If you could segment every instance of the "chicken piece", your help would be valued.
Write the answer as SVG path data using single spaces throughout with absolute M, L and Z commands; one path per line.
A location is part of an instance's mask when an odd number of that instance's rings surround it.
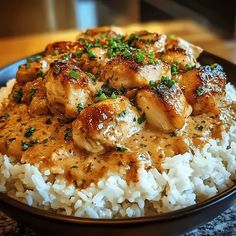
M 108 83 L 112 87 L 117 89 L 126 88 L 130 88 L 141 87 L 149 84 L 150 81 L 156 81 L 160 80 L 162 76 L 170 76 L 171 74 L 170 66 L 164 62 L 160 61 L 156 64 L 150 64 L 143 62 L 139 62 L 132 58 L 127 58 L 120 56 L 108 62 L 104 71 L 103 77 Z
M 121 97 L 114 99 L 108 99 L 97 103 L 92 105 L 85 109 L 81 112 L 79 117 L 74 121 L 73 126 L 73 140 L 76 145 L 81 148 L 93 153 L 102 152 L 107 149 L 112 148 L 119 147 L 124 140 L 125 140 L 142 129 L 142 125 L 140 125 L 137 121 L 139 114 L 136 108 L 132 107 L 129 101 L 126 97 Z
M 79 38 L 90 38 L 88 37 L 95 38 L 100 38 L 110 37 L 118 35 L 124 35 L 124 33 L 122 29 L 118 27 L 112 27 L 102 26 L 104 27 L 99 27 L 86 30 L 86 31 L 79 34 L 78 37 Z
M 46 76 L 46 89 L 48 104 L 50 111 L 55 114 L 63 114 L 67 118 L 75 118 L 78 114 L 78 106 L 83 107 L 87 106 L 91 101 L 92 97 L 96 92 L 96 86 L 93 80 L 77 66 L 77 62 L 71 59 L 65 63 L 60 61 L 51 64 L 51 67 Z
M 99 47 L 94 47 L 96 48 L 92 48 L 86 53 L 84 53 L 78 61 L 78 65 L 85 71 L 89 71 L 95 75 L 99 76 L 104 69 L 106 65 L 106 64 L 109 60 L 108 56 L 107 55 L 107 50 Z
M 155 53 L 163 51 L 165 49 L 165 45 L 166 37 L 167 36 L 155 33 L 151 33 L 147 31 L 141 31 L 132 34 L 128 36 L 126 40 L 128 44 L 132 47 L 138 48 L 146 51 L 147 52 L 153 52 Z
M 20 66 L 16 74 L 16 78 L 17 82 L 23 84 L 25 83 L 33 80 L 40 76 L 40 72 L 41 68 L 42 67 L 40 62 L 36 61 L 33 62 L 24 64 Z
M 57 42 L 47 45 L 47 47 L 45 49 L 45 54 L 47 55 L 51 55 L 56 56 L 60 54 L 76 51 L 78 49 L 82 46 L 80 42 L 62 41 L 58 42 Z
M 177 48 L 181 48 L 185 50 L 187 54 L 191 56 L 192 58 L 197 59 L 201 53 L 202 53 L 203 49 L 184 40 L 180 38 L 176 37 L 171 37 L 166 40 L 166 42 L 165 49 L 167 50 Z
M 45 80 L 40 77 L 37 79 L 27 83 L 25 85 L 23 88 L 23 102 L 28 105 L 28 111 L 31 115 L 35 116 L 36 115 L 44 115 L 49 113 L 49 108 L 48 110 L 46 95 Z
M 184 69 L 186 65 L 191 66 L 191 67 L 197 65 L 197 62 L 195 58 L 185 50 L 181 48 L 177 47 L 176 47 L 169 49 L 164 52 L 161 56 L 162 59 L 169 64 L 177 63 L 179 69 Z
M 167 77 L 163 77 L 161 82 L 158 83 L 155 87 L 143 88 L 138 91 L 136 99 L 137 103 L 141 110 L 145 113 L 148 124 L 149 122 L 153 126 L 165 132 L 168 132 L 180 129 L 184 126 L 186 118 L 191 114 L 192 110 L 191 106 L 189 105 L 177 83 L 173 80 L 168 79 Z
M 211 66 L 201 66 L 200 68 L 187 71 L 187 72 L 183 73 L 179 81 L 179 84 L 188 102 L 193 108 L 193 114 L 196 115 L 204 113 L 208 113 L 217 114 L 219 113 L 219 107 L 223 106 L 223 103 L 225 96 L 226 76 L 223 69 L 220 65 L 215 64 Z

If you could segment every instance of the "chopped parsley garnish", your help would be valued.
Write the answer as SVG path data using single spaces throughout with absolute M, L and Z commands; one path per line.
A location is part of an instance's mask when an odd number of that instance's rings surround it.
M 115 93 L 116 92 L 112 92 L 111 97 L 109 98 L 114 99 L 118 98 L 117 97 Z
M 92 51 L 88 50 L 87 52 L 89 59 L 93 59 L 97 57 L 96 56 Z
M 134 47 L 134 41 L 136 40 L 140 40 L 141 38 L 141 36 L 137 34 L 131 34 L 128 40 L 128 42 L 130 45 L 130 46 Z
M 176 82 L 174 82 L 176 81 L 171 79 L 167 76 L 162 76 L 161 79 L 161 83 L 165 85 L 169 88 L 170 88 L 174 85 L 175 85 Z
M 26 63 L 25 66 L 26 69 L 29 69 L 30 68 L 30 64 L 28 63 Z
M 24 135 L 25 137 L 29 137 L 32 136 L 33 132 L 34 133 L 36 129 L 33 127 L 29 127 L 26 131 Z
M 143 124 L 141 123 L 145 122 L 146 119 L 145 114 L 144 112 L 137 120 L 138 124 Z
M 149 82 L 149 86 L 154 87 L 157 85 L 157 82 L 153 80 L 150 80 Z
M 13 91 L 13 99 L 18 103 L 20 103 L 22 101 L 23 93 L 22 89 L 18 90 L 17 92 L 17 90 Z
M 141 52 L 137 52 L 135 56 L 134 57 L 135 60 L 139 62 L 144 62 L 144 58 L 145 60 L 143 53 Z
M 28 143 L 24 141 L 22 141 L 22 151 L 26 151 L 29 147 L 33 146 L 33 145 L 38 143 L 38 140 L 32 140 Z
M 60 54 L 59 50 L 54 50 L 52 53 L 53 56 L 56 56 Z
M 202 87 L 199 87 L 196 91 L 196 95 L 199 96 L 203 95 L 204 93 L 204 91 Z
M 126 49 L 123 54 L 124 57 L 129 57 L 133 54 L 127 49 Z
M 128 150 L 127 148 L 123 147 L 116 147 L 116 151 L 120 152 L 124 152 Z
M 108 98 L 105 93 L 104 94 L 103 92 L 99 94 L 96 99 L 97 102 L 103 101 L 107 99 L 108 99 Z
M 204 127 L 201 125 L 199 124 L 195 126 L 195 129 L 199 131 L 202 131 Z
M 34 60 L 34 58 L 30 57 L 26 59 L 27 63 L 33 62 Z
M 178 75 L 178 63 L 176 62 L 174 62 L 171 67 L 171 71 L 172 75 Z
M 29 145 L 27 143 L 23 142 L 22 143 L 22 151 L 26 151 L 29 147 Z
M 190 64 L 186 64 L 183 69 L 184 72 L 185 70 L 185 72 L 192 69 L 193 68 Z
M 77 106 L 77 111 L 80 112 L 85 108 L 84 104 L 83 103 L 79 103 Z
M 72 128 L 67 128 L 64 133 L 64 140 L 67 141 L 72 140 Z
M 72 69 L 69 73 L 69 76 L 75 79 L 79 78 L 79 74 L 73 70 Z
M 52 124 L 52 122 L 50 118 L 48 118 L 45 120 L 45 124 L 50 125 L 48 124 Z
M 41 71 L 40 71 L 35 75 L 38 77 L 36 78 L 41 77 L 44 79 L 44 73 Z
M 81 54 L 83 54 L 82 51 L 78 51 L 80 50 L 76 51 L 76 53 L 75 53 L 78 59 L 79 58 L 83 55 Z
M 37 90 L 38 89 L 31 88 L 29 91 L 30 97 L 30 101 L 31 101 L 35 94 Z
M 210 67 L 212 70 L 217 68 L 218 64 L 216 63 L 212 64 L 211 65 Z

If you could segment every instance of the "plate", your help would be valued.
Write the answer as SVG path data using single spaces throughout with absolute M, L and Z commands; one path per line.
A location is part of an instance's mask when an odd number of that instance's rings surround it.
M 179 210 L 150 217 L 144 217 L 120 219 L 97 219 L 81 218 L 70 216 L 66 216 L 32 207 L 11 198 L 4 193 L 0 193 L 0 209 L 14 219 L 34 229 L 43 235 L 47 234 L 66 235 L 94 235 L 98 236 L 103 235 L 121 236 L 143 235 L 147 236 L 168 235 L 178 235 L 189 231 L 206 223 L 214 218 L 227 209 L 236 202 L 236 185 L 233 186 L 211 198 L 200 203 Z M 222 65 L 228 77 L 228 81 L 229 81 L 236 86 L 236 65 L 226 60 L 205 51 L 204 51 L 199 58 L 199 62 L 203 65 L 208 64 L 218 63 Z M 4 86 L 9 79 L 14 78 L 19 65 L 26 62 L 25 58 L 0 69 L 0 86 Z

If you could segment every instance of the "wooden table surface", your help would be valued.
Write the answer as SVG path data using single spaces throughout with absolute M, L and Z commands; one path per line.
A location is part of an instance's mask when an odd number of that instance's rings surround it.
M 232 52 L 227 49 L 225 45 L 223 40 L 213 33 L 206 28 L 200 25 L 195 22 L 188 20 L 175 20 L 173 21 L 156 22 L 141 24 L 133 24 L 123 28 L 127 31 L 133 31 L 142 29 L 163 34 L 174 34 L 183 38 L 215 54 L 230 60 L 232 59 Z M 4 38 L 0 39 L 0 68 L 8 64 L 21 58 L 29 56 L 43 50 L 47 44 L 57 41 L 65 40 L 74 41 L 79 31 L 77 30 L 69 30 L 67 31 L 61 31 L 50 33 L 46 33 L 31 35 L 12 37 Z

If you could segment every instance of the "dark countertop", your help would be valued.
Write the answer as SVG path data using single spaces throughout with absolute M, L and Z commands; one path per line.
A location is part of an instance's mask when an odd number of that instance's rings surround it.
M 205 225 L 198 228 L 184 235 L 187 236 L 201 236 L 205 235 L 210 236 L 236 236 L 236 204 L 234 204 L 231 208 L 227 210 L 216 218 Z M 0 236 L 40 236 L 39 234 L 28 228 L 24 225 L 19 224 L 5 215 L 5 214 L 0 211 Z

